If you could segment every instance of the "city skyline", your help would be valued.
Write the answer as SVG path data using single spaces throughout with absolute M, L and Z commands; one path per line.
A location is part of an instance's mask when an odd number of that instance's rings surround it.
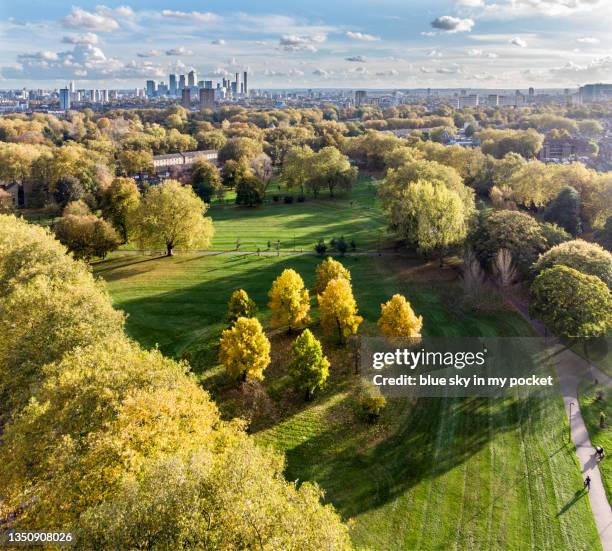
M 220 2 L 198 3 L 180 0 L 171 4 L 160 2 L 108 2 L 103 6 L 92 2 L 56 2 L 52 5 L 36 0 L 30 3 L 0 7 L 0 30 L 3 46 L 0 56 L 0 88 L 39 87 L 63 87 L 73 79 L 86 88 L 141 87 L 146 79 L 168 82 L 168 75 L 196 72 L 199 79 L 222 79 L 247 70 L 255 88 L 456 88 L 563 88 L 612 79 L 612 53 L 605 35 L 612 21 L 612 5 L 598 0 L 438 0 L 409 2 L 337 2 L 332 5 L 319 2 L 284 4 L 272 1 L 256 7 L 246 2 L 233 2 L 231 8 Z

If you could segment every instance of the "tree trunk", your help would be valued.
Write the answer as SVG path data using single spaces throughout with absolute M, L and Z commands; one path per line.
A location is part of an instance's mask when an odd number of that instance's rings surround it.
M 172 257 L 170 256 L 174 256 L 173 250 L 174 246 L 173 244 L 167 244 L 167 256 Z
M 340 322 L 338 318 L 336 318 L 337 325 L 339 336 L 339 340 L 340 344 L 344 344 L 343 335 Z
M 312 393 L 311 395 L 310 389 L 306 389 L 305 394 L 305 401 L 310 402 L 312 398 Z

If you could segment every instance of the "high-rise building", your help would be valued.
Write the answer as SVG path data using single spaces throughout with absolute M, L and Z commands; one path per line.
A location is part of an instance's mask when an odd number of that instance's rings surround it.
M 237 95 L 240 90 L 240 75 L 237 71 L 237 73 L 235 73 L 235 90 L 234 94 Z
M 244 94 L 247 95 L 248 95 L 247 81 L 247 71 L 244 71 L 243 74 L 243 80 Z
M 366 100 L 367 96 L 367 92 L 363 90 L 357 90 L 355 93 L 355 106 L 358 107 L 364 104 Z
M 183 90 L 185 87 L 186 82 L 185 81 L 185 76 L 186 75 L 182 74 L 180 75 L 179 76 L 179 90 Z
M 196 74 L 194 70 L 191 70 L 188 74 L 188 85 L 189 87 L 193 87 L 197 85 L 196 84 L 197 79 Z
M 210 88 L 200 88 L 199 93 L 200 109 L 214 109 L 215 105 L 215 100 L 214 89 Z
M 70 81 L 69 86 L 69 90 L 71 94 L 75 92 L 75 83 L 74 81 Z
M 203 87 L 207 89 L 212 89 L 213 87 L 213 81 L 211 80 L 206 80 L 205 82 L 204 80 L 204 85 Z
M 187 87 L 182 89 L 182 91 L 181 102 L 183 106 L 188 107 L 190 106 L 191 100 L 190 91 L 191 91 L 189 87 Z
M 170 74 L 169 77 L 169 92 L 171 96 L 176 96 L 177 94 L 177 83 L 176 74 Z
M 59 90 L 59 94 L 60 110 L 66 111 L 70 109 L 71 107 L 70 91 L 69 88 L 63 88 Z
M 579 88 L 579 94 L 582 101 L 586 103 L 608 100 L 608 99 L 612 98 L 612 84 L 596 83 L 598 84 L 588 84 Z
M 147 95 L 150 99 L 151 98 L 155 96 L 156 86 L 155 81 L 151 80 L 147 80 L 146 85 Z

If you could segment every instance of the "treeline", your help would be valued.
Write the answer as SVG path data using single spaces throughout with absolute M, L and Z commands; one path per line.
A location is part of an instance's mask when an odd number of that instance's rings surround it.
M 249 548 L 284 549 L 350 549 L 348 532 L 331 506 L 321 506 L 322 491 L 313 483 L 287 483 L 283 477 L 283 459 L 274 452 L 255 446 L 238 422 L 224 422 L 207 394 L 188 373 L 188 365 L 163 357 L 157 350 L 145 351 L 124 335 L 122 314 L 114 310 L 102 285 L 94 281 L 86 266 L 67 257 L 64 248 L 40 227 L 31 226 L 11 216 L 0 216 L 0 400 L 2 439 L 0 446 L 0 510 L 4 527 L 74 532 L 78 549 L 104 548 L 225 549 Z

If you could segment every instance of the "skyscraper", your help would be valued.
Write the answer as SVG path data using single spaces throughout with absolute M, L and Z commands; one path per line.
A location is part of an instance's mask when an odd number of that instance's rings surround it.
M 214 109 L 215 105 L 214 102 L 215 95 L 214 97 L 214 89 L 210 88 L 201 88 L 199 91 L 200 109 Z
M 247 71 L 244 71 L 243 74 L 243 80 L 244 94 L 247 95 L 248 95 L 247 81 Z
M 63 88 L 59 90 L 59 94 L 60 110 L 66 111 L 71 108 L 70 91 L 68 88 Z
M 355 106 L 359 107 L 360 106 L 365 103 L 365 101 L 367 96 L 367 92 L 363 90 L 359 90 L 355 92 Z
M 185 76 L 186 75 L 182 74 L 180 75 L 179 76 L 179 90 L 183 90 L 185 87 Z
M 170 74 L 169 77 L 169 91 L 171 96 L 176 96 L 177 94 L 177 83 L 176 74 Z
M 187 87 L 182 89 L 182 98 L 181 102 L 184 107 L 189 107 L 191 102 L 190 89 L 191 88 Z
M 70 81 L 69 85 L 69 89 L 70 93 L 74 93 L 75 91 L 75 83 L 74 81 Z
M 240 89 L 240 75 L 237 71 L 237 73 L 235 73 L 235 90 L 234 94 L 236 95 L 239 93 Z
M 155 95 L 156 86 L 155 81 L 151 80 L 147 80 L 146 84 L 147 96 L 150 98 L 154 97 Z M 93 102 L 94 98 L 92 98 Z
M 194 70 L 191 70 L 188 74 L 188 85 L 189 87 L 193 87 L 196 86 L 197 79 L 196 74 Z

